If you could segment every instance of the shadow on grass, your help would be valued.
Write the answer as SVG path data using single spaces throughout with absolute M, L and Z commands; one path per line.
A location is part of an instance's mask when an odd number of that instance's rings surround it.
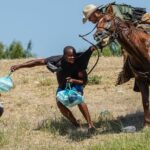
M 94 122 L 95 128 L 96 126 L 96 131 L 94 134 L 90 134 L 87 129 L 87 124 L 82 124 L 82 128 L 78 129 L 75 128 L 69 121 L 64 118 L 48 119 L 41 121 L 38 125 L 34 130 L 39 130 L 49 132 L 53 134 L 54 136 L 57 135 L 65 136 L 67 135 L 69 140 L 70 139 L 76 141 L 81 141 L 95 135 L 102 134 L 110 134 L 123 132 L 121 130 L 122 127 L 131 126 L 131 125 L 136 127 L 137 131 L 139 131 L 142 129 L 143 125 L 143 113 L 139 112 L 137 112 L 133 114 L 129 114 L 125 116 L 121 116 L 116 119 L 112 118 L 114 117 L 110 115 L 109 117 L 100 116 L 98 120 Z
M 122 123 L 124 127 L 127 126 L 131 126 L 131 125 L 136 127 L 136 130 L 139 131 L 143 129 L 143 123 L 144 119 L 143 112 L 138 112 L 140 111 L 137 112 L 133 114 L 127 114 L 127 115 L 123 117 L 119 117 L 119 118 Z
M 68 140 L 69 139 L 76 141 L 81 141 L 85 139 L 89 138 L 93 135 L 95 134 L 93 133 L 89 133 L 87 128 L 87 124 L 82 124 L 82 128 L 77 128 L 72 125 L 69 121 L 64 118 L 56 118 L 58 119 L 53 120 L 55 119 L 47 119 L 43 120 L 40 122 L 38 124 L 36 128 L 33 129 L 35 130 L 39 130 L 49 132 L 53 134 L 54 135 L 68 136 Z
M 125 116 L 120 116 L 117 118 L 113 118 L 113 116 L 109 113 L 105 115 L 100 114 L 99 119 L 100 120 L 96 123 L 95 124 L 96 128 L 100 128 L 101 129 L 101 133 L 103 134 L 110 133 L 118 133 L 122 132 L 122 128 L 124 127 L 131 126 L 135 126 L 137 132 L 143 129 L 143 113 L 141 112 L 137 112 L 132 114 L 128 114 Z

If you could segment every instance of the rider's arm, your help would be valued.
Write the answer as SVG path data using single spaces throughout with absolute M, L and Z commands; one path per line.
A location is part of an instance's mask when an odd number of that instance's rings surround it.
M 90 58 L 94 50 L 95 50 L 97 49 L 93 46 L 92 45 L 89 49 L 81 53 L 77 56 L 77 61 L 80 66 L 81 66 L 81 70 L 87 69 L 87 66 Z

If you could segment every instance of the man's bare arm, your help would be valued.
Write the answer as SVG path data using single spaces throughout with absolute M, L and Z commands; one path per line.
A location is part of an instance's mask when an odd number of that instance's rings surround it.
M 23 68 L 31 68 L 32 67 L 45 65 L 45 59 L 34 59 L 36 60 L 31 60 L 21 64 L 15 65 L 10 68 L 11 71 L 13 71 Z

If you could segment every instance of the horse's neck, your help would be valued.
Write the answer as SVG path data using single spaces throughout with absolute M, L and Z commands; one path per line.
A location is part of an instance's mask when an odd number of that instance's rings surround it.
M 118 36 L 117 37 L 122 46 L 127 50 L 127 52 L 133 56 L 134 54 L 134 50 L 132 46 L 133 44 L 130 43 L 129 35 L 130 35 L 132 31 L 131 32 L 130 26 L 125 23 L 125 22 L 118 18 L 115 18 L 115 25 L 116 29 L 115 32 Z
M 116 17 L 114 19 L 114 24 L 116 28 L 116 32 L 119 33 L 120 33 L 124 30 L 130 30 L 131 25 L 130 24 L 126 22 L 121 20 L 120 18 Z
M 140 35 L 137 35 L 138 34 L 140 34 L 140 31 L 139 31 L 133 26 L 123 21 L 122 21 L 118 18 L 116 18 L 115 21 L 115 26 L 117 27 L 115 32 L 118 34 L 118 40 L 123 47 L 124 47 L 131 57 L 135 59 L 135 61 L 139 62 L 139 64 L 145 64 L 143 63 L 147 64 L 147 62 L 150 63 L 150 58 L 144 57 L 148 54 L 146 54 L 146 50 L 145 50 L 146 48 L 144 47 L 144 43 L 140 43 L 136 42 L 137 38 L 140 42 Z M 140 44 L 142 44 L 143 45 L 142 49 Z M 136 36 L 135 35 L 136 33 Z

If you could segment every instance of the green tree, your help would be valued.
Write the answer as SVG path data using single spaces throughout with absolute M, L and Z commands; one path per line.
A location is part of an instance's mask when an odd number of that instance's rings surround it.
M 13 41 L 10 45 L 5 47 L 3 43 L 1 41 L 0 44 L 0 59 L 4 59 L 2 58 L 9 59 L 24 58 L 31 57 L 35 57 L 35 54 L 32 54 L 31 49 L 32 51 L 32 41 L 30 40 L 27 45 L 27 48 L 26 49 L 23 47 L 21 42 L 17 41 Z
M 0 59 L 6 58 L 5 57 L 5 53 L 4 46 L 2 42 L 0 42 Z
M 26 58 L 31 57 L 33 57 L 33 54 L 31 53 L 32 47 L 32 41 L 30 39 L 27 45 L 27 48 L 25 52 Z
M 24 58 L 25 56 L 24 50 L 25 51 L 21 43 L 19 42 L 13 41 L 10 45 L 8 49 L 9 55 L 8 53 L 9 58 L 13 59 L 18 58 Z
M 6 46 L 4 58 L 14 59 L 19 58 L 23 58 L 32 57 L 36 56 L 32 54 L 31 51 L 32 47 L 32 43 L 31 40 L 30 40 L 27 46 L 27 49 L 26 49 L 22 46 L 21 42 L 17 41 L 13 41 L 7 48 Z

